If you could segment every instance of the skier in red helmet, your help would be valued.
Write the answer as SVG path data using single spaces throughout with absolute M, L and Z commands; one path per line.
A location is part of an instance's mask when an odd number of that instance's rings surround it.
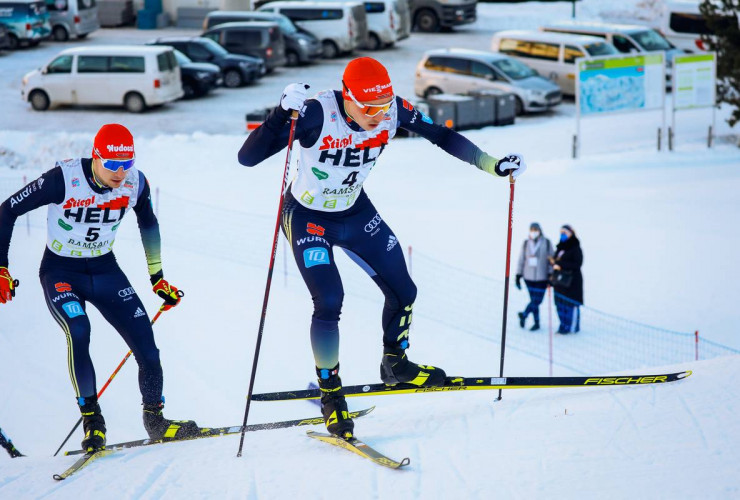
M 291 245 L 296 262 L 313 299 L 314 305 L 310 334 L 321 396 L 322 413 L 329 433 L 345 438 L 352 438 L 354 425 L 349 416 L 338 373 L 339 319 L 343 298 L 343 289 L 332 251 L 338 246 L 373 279 L 386 297 L 382 315 L 383 351 L 380 367 L 380 379 L 387 384 L 407 383 L 422 387 L 443 385 L 446 375 L 441 368 L 411 362 L 405 353 L 409 345 L 409 330 L 417 289 L 409 275 L 398 239 L 373 205 L 362 186 L 379 157 L 400 127 L 425 138 L 448 153 L 490 174 L 519 176 L 527 167 L 519 155 L 511 154 L 499 159 L 490 156 L 455 131 L 438 125 L 408 102 L 395 94 L 386 68 L 374 58 L 362 57 L 350 61 L 342 75 L 342 90 L 325 90 L 308 99 L 308 85 L 297 82 L 286 87 L 277 106 L 262 125 L 250 134 L 238 154 L 239 163 L 252 167 L 286 147 L 290 128 L 290 115 L 293 110 L 301 111 L 296 123 L 295 136 L 299 143 L 298 171 L 286 194 L 282 215 L 282 229 Z

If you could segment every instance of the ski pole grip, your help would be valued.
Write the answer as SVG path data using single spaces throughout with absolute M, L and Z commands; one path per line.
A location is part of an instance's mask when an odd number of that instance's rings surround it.
M 180 290 L 179 289 L 176 293 L 178 297 L 183 298 L 185 294 L 184 291 Z
M 14 279 L 13 282 L 13 287 L 16 288 L 18 287 L 20 283 L 18 279 Z

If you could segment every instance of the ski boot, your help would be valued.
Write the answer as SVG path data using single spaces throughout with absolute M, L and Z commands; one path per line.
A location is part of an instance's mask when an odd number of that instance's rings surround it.
M 106 431 L 105 421 L 95 395 L 83 398 L 78 398 L 78 402 L 82 416 L 85 436 L 81 443 L 81 449 L 89 453 L 99 451 L 105 449 L 106 439 L 105 435 Z
M 406 383 L 422 387 L 431 387 L 443 385 L 447 377 L 444 370 L 432 366 L 418 365 L 408 360 L 405 351 L 408 346 L 408 342 L 404 340 L 399 346 L 384 346 L 384 352 L 380 368 L 380 376 L 382 381 L 387 385 L 393 386 L 399 383 Z
M 153 405 L 144 404 L 143 413 L 144 426 L 151 440 L 175 440 L 186 439 L 196 437 L 201 434 L 200 429 L 194 421 L 188 420 L 171 420 L 164 418 L 162 413 L 164 406 L 163 401 Z
M 316 368 L 318 379 L 319 387 L 322 394 L 321 399 L 321 409 L 325 424 L 329 433 L 345 439 L 353 437 L 354 422 L 349 416 L 347 404 L 344 396 L 342 390 L 341 380 L 338 375 L 339 363 L 332 369 L 322 369 Z

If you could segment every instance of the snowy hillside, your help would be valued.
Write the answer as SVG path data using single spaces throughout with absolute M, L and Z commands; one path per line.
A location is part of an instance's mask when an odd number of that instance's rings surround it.
M 400 471 L 382 469 L 344 451 L 308 439 L 300 428 L 247 434 L 244 457 L 235 459 L 239 436 L 165 445 L 116 453 L 61 484 L 53 482 L 50 476 L 72 462 L 72 458 L 31 458 L 1 462 L 0 495 L 4 498 L 93 498 L 98 496 L 124 498 L 358 498 L 729 498 L 738 495 L 737 467 L 740 430 L 735 421 L 740 405 L 736 387 L 740 381 L 740 359 L 734 357 L 670 368 L 695 370 L 692 378 L 658 387 L 628 387 L 506 392 L 502 402 L 492 403 L 492 394 L 453 394 L 417 396 L 388 396 L 350 400 L 353 405 L 378 404 L 374 413 L 357 421 L 358 432 L 393 457 L 410 457 L 410 467 Z M 316 408 L 307 402 L 262 404 L 297 406 L 306 414 Z

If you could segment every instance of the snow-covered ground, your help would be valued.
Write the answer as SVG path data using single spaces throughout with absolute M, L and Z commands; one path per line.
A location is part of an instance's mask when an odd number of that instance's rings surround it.
M 694 370 L 690 379 L 666 386 L 509 391 L 494 405 L 492 393 L 382 397 L 350 400 L 351 408 L 378 405 L 374 413 L 357 421 L 357 434 L 394 458 L 409 457 L 412 465 L 405 471 L 385 471 L 346 452 L 306 439 L 302 428 L 247 434 L 244 457 L 237 459 L 238 436 L 153 447 L 112 455 L 62 484 L 50 479 L 74 460 L 50 457 L 79 416 L 67 374 L 65 337 L 47 312 L 36 275 L 45 240 L 45 214 L 41 209 L 16 225 L 10 254 L 11 274 L 22 281 L 16 299 L 0 308 L 0 426 L 28 458 L 12 460 L 0 452 L 0 498 L 89 498 L 102 495 L 120 498 L 333 498 L 340 495 L 362 498 L 737 498 L 740 494 L 737 465 L 740 461 L 740 356 L 639 371 Z M 641 322 L 677 331 L 701 330 L 702 337 L 740 349 L 738 305 L 740 189 L 740 149 L 723 139 L 710 151 L 703 140 L 710 114 L 700 111 L 680 115 L 676 152 L 655 151 L 659 112 L 584 120 L 582 156 L 571 160 L 572 106 L 565 104 L 557 114 L 520 119 L 515 126 L 465 132 L 466 136 L 494 155 L 522 152 L 530 168 L 517 184 L 514 219 L 514 258 L 532 220 L 540 221 L 547 237 L 556 238 L 560 224 L 572 223 L 583 244 L 586 301 L 589 306 Z M 169 121 L 157 112 L 135 117 L 107 110 L 32 112 L 23 106 L 4 107 L 17 97 L 17 86 L 0 75 L 0 199 L 50 167 L 56 159 L 87 155 L 95 129 L 109 119 L 134 123 L 138 167 L 146 173 L 157 194 L 165 275 L 187 294 L 179 307 L 161 316 L 155 330 L 165 373 L 166 415 L 214 426 L 241 424 L 259 319 L 284 156 L 280 154 L 251 170 L 236 163 L 242 123 L 217 133 L 202 122 L 219 114 L 191 114 L 187 123 Z M 464 271 L 501 280 L 504 268 L 508 185 L 450 157 L 420 139 L 398 139 L 390 145 L 364 187 L 405 247 Z M 312 303 L 281 243 L 256 381 L 256 392 L 304 388 L 314 377 L 308 333 Z M 447 275 L 422 275 L 421 265 L 413 270 L 421 286 L 415 310 L 410 359 L 442 366 L 450 373 L 474 376 L 498 374 L 498 334 L 470 336 L 457 329 L 473 318 L 453 314 L 444 324 L 432 320 L 431 309 L 444 300 Z M 346 292 L 340 356 L 345 384 L 376 382 L 381 351 L 380 294 L 355 266 L 340 257 Z M 143 437 L 135 365 L 131 358 L 101 399 L 111 443 Z M 116 256 L 151 313 L 159 305 L 150 288 L 136 223 L 130 219 L 120 227 Z M 92 351 L 100 386 L 127 351 L 121 339 L 91 307 Z M 469 32 L 490 34 L 490 23 L 522 23 L 532 13 L 560 9 L 567 18 L 571 4 L 530 3 L 522 5 L 481 4 L 481 26 Z M 331 85 L 343 62 L 287 72 L 283 82 L 243 90 L 268 103 L 274 101 L 282 85 L 298 76 L 318 89 Z M 250 423 L 316 416 L 318 407 L 306 402 L 252 404 Z M 547 375 L 547 365 L 525 351 L 508 351 L 505 372 L 510 375 Z M 453 292 L 471 302 L 464 313 L 500 321 L 500 306 L 485 308 L 486 296 Z M 718 135 L 725 137 L 732 132 L 723 121 L 728 109 L 718 112 Z M 65 449 L 77 448 L 81 435 L 78 430 Z M 597 1 L 582 1 L 577 8 L 596 9 Z M 521 304 L 523 293 L 512 290 L 512 304 Z M 531 335 L 510 325 L 509 336 Z M 418 52 L 414 34 L 407 45 Z M 579 342 L 578 336 L 555 341 Z

